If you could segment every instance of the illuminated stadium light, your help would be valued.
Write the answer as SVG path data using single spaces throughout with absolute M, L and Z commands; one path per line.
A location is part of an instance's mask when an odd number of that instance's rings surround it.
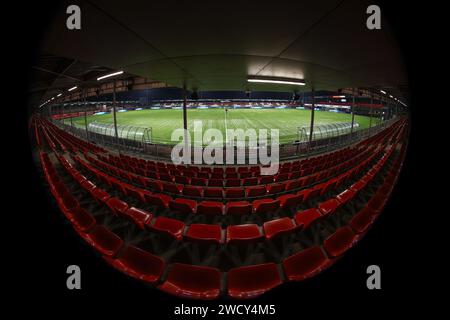
M 74 90 L 78 88 L 79 87 L 75 86 L 69 89 L 68 90 L 69 92 Z
M 275 77 L 265 77 L 253 76 L 249 76 L 247 80 L 248 82 L 261 83 L 267 83 L 282 84 L 299 85 L 304 86 L 306 82 L 302 79 L 281 78 Z
M 62 96 L 62 93 L 60 93 L 56 96 L 58 97 Z
M 119 71 L 117 72 L 116 72 L 102 76 L 97 78 L 97 81 L 99 81 L 103 79 L 118 75 L 122 74 L 125 72 L 123 71 Z
M 382 90 L 380 90 L 381 93 L 386 94 L 386 91 Z
M 395 98 L 391 95 L 389 95 L 390 98 Z

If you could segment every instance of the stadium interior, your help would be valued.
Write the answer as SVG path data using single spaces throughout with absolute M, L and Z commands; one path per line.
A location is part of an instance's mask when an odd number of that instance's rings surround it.
M 172 295 L 192 299 L 254 298 L 286 282 L 298 282 L 312 277 L 328 269 L 365 235 L 381 213 L 397 181 L 406 152 L 410 127 L 408 104 L 410 97 L 407 78 L 399 49 L 386 21 L 382 30 L 367 30 L 365 3 L 354 0 L 299 1 L 267 6 L 257 1 L 233 2 L 202 2 L 193 9 L 190 1 L 134 1 L 133 9 L 126 9 L 128 3 L 92 0 L 82 2 L 82 26 L 80 30 L 66 30 L 66 14 L 56 15 L 43 39 L 42 47 L 34 65 L 29 91 L 30 131 L 34 154 L 47 187 L 74 233 L 97 252 L 100 259 L 126 275 Z M 174 165 L 171 152 L 176 142 L 170 137 L 178 127 L 192 133 L 195 121 L 202 121 L 206 128 L 217 129 L 225 138 L 229 129 L 279 129 L 278 173 L 265 175 L 260 164 L 252 162 L 252 151 L 266 149 L 276 143 L 245 145 L 245 163 L 230 164 L 184 163 Z M 62 2 L 61 13 L 69 3 Z M 225 144 L 233 143 L 226 137 Z

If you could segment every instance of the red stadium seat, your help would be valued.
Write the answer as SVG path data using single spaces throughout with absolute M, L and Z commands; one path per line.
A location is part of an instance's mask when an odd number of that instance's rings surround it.
M 79 206 L 71 210 L 71 213 L 69 218 L 75 228 L 82 232 L 87 232 L 93 229 L 96 224 L 96 221 L 94 217 L 85 209 Z
M 387 199 L 387 198 L 384 194 L 380 193 L 377 192 L 368 202 L 367 205 L 372 211 L 374 215 L 378 215 L 382 210 L 386 203 Z
M 279 183 L 281 184 L 277 184 L 269 185 L 267 189 L 268 194 L 275 194 L 280 193 L 284 191 L 286 187 L 286 184 L 284 183 Z
M 83 189 L 90 193 L 92 192 L 90 191 L 96 188 L 96 185 L 90 181 L 88 180 L 84 180 L 86 181 L 83 181 L 80 185 Z
M 356 236 L 352 230 L 349 226 L 345 226 L 338 229 L 330 236 L 324 241 L 323 245 L 325 249 L 329 256 L 333 257 L 337 257 L 341 255 L 353 245 L 355 241 Z
M 245 196 L 245 190 L 242 188 L 229 188 L 225 190 L 225 197 L 228 198 L 244 198 Z
M 169 201 L 173 199 L 169 196 L 161 194 L 149 194 L 145 193 L 144 196 L 147 203 L 161 208 L 168 208 Z
M 222 198 L 223 196 L 223 189 L 221 188 L 205 188 L 203 194 L 204 192 L 204 197 L 217 198 Z
M 277 198 L 280 202 L 280 207 L 283 209 L 289 209 L 298 205 L 301 199 L 301 196 L 297 194 L 287 194 L 285 195 L 280 196 Z
M 173 238 L 177 240 L 181 240 L 182 238 L 185 225 L 184 223 L 178 220 L 161 216 L 154 219 L 153 224 L 147 223 L 147 227 L 152 230 L 166 234 Z
M 267 199 L 261 199 L 253 201 L 253 210 L 255 214 L 260 214 L 277 211 L 276 210 L 280 207 L 280 202 L 279 200 Z
M 147 193 L 148 193 L 148 191 L 133 187 L 134 186 L 127 185 L 125 188 L 126 195 L 134 198 L 144 203 L 145 203 L 145 199 L 144 194 Z
M 256 187 L 252 187 L 246 188 L 246 191 L 247 197 L 253 197 L 266 195 L 267 191 L 265 186 L 254 186 Z
M 241 299 L 254 298 L 275 287 L 281 284 L 282 281 L 275 263 L 268 263 L 264 264 L 240 267 L 232 269 L 228 272 L 228 294 L 233 298 Z
M 330 199 L 320 203 L 318 207 L 321 212 L 324 216 L 327 216 L 332 214 L 340 207 L 340 203 L 334 198 L 333 198 L 331 199 Z
M 298 227 L 302 227 L 304 229 L 308 228 L 313 222 L 322 217 L 322 216 L 319 210 L 315 208 L 311 208 L 300 212 L 297 212 L 294 217 L 295 222 Z
M 360 234 L 365 232 L 369 228 L 372 223 L 374 219 L 373 215 L 370 208 L 366 207 L 362 209 L 350 220 L 349 224 L 356 234 Z
M 174 295 L 188 298 L 205 299 L 214 299 L 218 297 L 220 293 L 221 279 L 221 274 L 218 269 L 209 267 L 190 265 L 178 263 L 174 263 L 171 267 L 166 280 L 163 284 L 158 287 L 161 290 Z
M 70 216 L 71 211 L 79 206 L 79 203 L 76 198 L 71 195 L 67 189 L 63 189 L 59 194 L 60 198 L 60 207 L 63 212 L 66 216 Z
M 227 227 L 227 232 L 226 239 L 227 243 L 235 243 L 235 242 L 239 243 L 244 242 L 254 242 L 262 239 L 263 236 L 257 224 L 244 224 L 242 225 L 232 225 Z
M 294 281 L 298 281 L 306 279 L 311 277 L 320 272 L 330 265 L 330 262 L 320 247 L 311 247 L 293 255 L 287 258 L 283 262 L 283 266 L 287 279 Z
M 240 187 L 241 183 L 241 180 L 239 179 L 234 178 L 232 179 L 227 179 L 225 182 L 225 187 Z
M 103 190 L 103 189 L 97 187 L 91 190 L 91 194 L 96 201 L 100 204 L 104 204 L 110 198 L 110 194 Z
M 114 233 L 103 226 L 97 225 L 92 231 L 86 234 L 81 233 L 80 235 L 92 246 L 103 255 L 108 256 L 115 256 L 120 249 L 123 245 L 123 240 Z
M 223 180 L 221 179 L 210 179 L 208 183 L 208 186 L 211 187 L 223 187 Z
M 197 197 L 202 197 L 203 193 L 203 189 L 201 187 L 191 186 L 184 186 L 183 191 L 182 190 L 183 195 Z
M 175 182 L 180 184 L 184 184 L 185 185 L 190 184 L 190 180 L 189 177 L 176 175 L 175 178 Z
M 286 234 L 292 232 L 296 227 L 292 220 L 288 217 L 284 217 L 284 218 L 275 219 L 270 221 L 265 222 L 263 226 L 266 238 L 270 240 L 277 236 L 284 234 Z
M 191 224 L 189 227 L 185 236 L 185 238 L 192 241 L 209 242 L 219 244 L 222 242 L 222 232 L 220 225 L 202 224 Z
M 232 215 L 240 215 L 251 214 L 252 212 L 252 206 L 249 202 L 245 201 L 236 201 L 234 202 L 227 202 L 226 205 L 226 213 Z
M 213 201 L 203 201 L 198 204 L 197 209 L 197 214 L 216 215 L 220 215 L 224 214 L 224 206 L 221 202 Z
M 117 198 L 113 197 L 107 200 L 106 204 L 114 214 L 118 216 L 125 215 L 125 213 L 129 207 L 127 203 Z
M 256 186 L 258 183 L 258 178 L 254 177 L 250 177 L 248 178 L 244 178 L 243 182 L 243 186 Z M 242 174 L 241 175 L 242 177 Z
M 125 216 L 131 220 L 134 223 L 141 229 L 145 229 L 145 226 L 149 223 L 152 218 L 152 214 L 144 210 L 133 207 L 131 207 L 125 212 Z
M 182 186 L 181 185 L 177 185 L 172 183 L 163 182 L 162 185 L 163 191 L 166 192 L 178 195 L 181 194 L 182 188 Z
M 286 191 L 289 191 L 300 188 L 301 186 L 301 182 L 298 180 L 294 180 L 296 181 L 291 181 L 287 182 L 286 187 Z
M 206 186 L 207 182 L 207 179 L 203 178 L 198 178 L 194 177 L 192 178 L 191 179 L 191 185 L 200 186 Z
M 162 259 L 152 254 L 134 246 L 128 246 L 123 252 L 121 256 L 117 259 L 105 258 L 110 264 L 119 270 L 132 277 L 153 284 L 159 280 L 163 272 L 165 263 Z
M 174 211 L 179 212 L 183 214 L 192 214 L 196 212 L 197 207 L 197 203 L 196 201 L 191 199 L 177 198 L 177 199 L 169 201 L 169 208 Z
M 355 195 L 355 192 L 352 190 L 351 189 L 347 189 L 336 196 L 336 198 L 342 205 L 347 203 L 348 202 L 352 200 Z

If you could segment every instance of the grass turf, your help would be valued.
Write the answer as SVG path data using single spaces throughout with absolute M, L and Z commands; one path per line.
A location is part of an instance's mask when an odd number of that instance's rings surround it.
M 297 139 L 298 135 L 298 128 L 304 126 L 309 126 L 311 111 L 309 110 L 285 109 L 228 109 L 226 125 L 228 129 L 279 129 L 280 143 L 288 143 Z M 165 109 L 153 110 L 145 109 L 147 110 L 120 112 L 117 113 L 117 121 L 118 125 L 129 125 L 141 127 L 152 127 L 152 138 L 154 142 L 174 144 L 170 140 L 173 129 L 183 128 L 183 118 L 181 109 Z M 192 133 L 194 120 L 203 120 L 203 130 L 211 128 L 219 129 L 225 138 L 225 113 L 224 109 L 190 109 L 188 112 L 188 126 Z M 351 122 L 351 115 L 349 114 L 320 111 L 315 111 L 315 125 L 328 124 L 338 122 Z M 105 114 L 103 115 L 92 115 L 87 117 L 88 123 L 95 122 L 108 124 L 113 123 L 113 114 Z M 355 115 L 355 120 L 359 125 L 359 129 L 369 128 L 370 118 L 365 116 Z M 84 117 L 73 118 L 74 124 L 84 128 Z M 372 126 L 377 123 L 378 119 L 372 117 Z M 66 119 L 66 124 L 70 121 Z

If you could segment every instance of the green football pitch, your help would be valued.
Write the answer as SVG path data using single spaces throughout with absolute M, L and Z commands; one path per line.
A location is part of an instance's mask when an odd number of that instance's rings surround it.
M 194 122 L 196 120 L 202 120 L 203 130 L 211 128 L 220 129 L 225 138 L 225 128 L 232 129 L 279 129 L 280 143 L 288 143 L 298 139 L 298 128 L 304 126 L 309 126 L 310 122 L 311 110 L 287 109 L 229 109 L 225 116 L 225 109 L 188 109 L 188 126 L 192 133 Z M 157 143 L 166 143 L 173 144 L 177 142 L 171 142 L 171 135 L 174 129 L 183 128 L 183 117 L 181 109 L 160 109 L 156 110 L 146 109 L 145 110 L 121 112 L 116 113 L 118 126 L 130 125 L 140 127 L 148 127 L 152 129 L 152 140 Z M 315 125 L 327 124 L 341 122 L 351 122 L 351 114 L 317 111 L 315 113 Z M 95 122 L 106 124 L 113 123 L 113 114 L 103 114 L 101 115 L 92 115 L 87 117 L 87 123 Z M 365 116 L 355 115 L 355 120 L 359 125 L 358 130 L 369 127 L 370 119 Z M 84 127 L 85 123 L 84 117 L 73 118 L 73 123 L 80 127 Z M 378 119 L 372 117 L 372 126 L 378 122 Z M 64 122 L 69 123 L 67 118 Z

